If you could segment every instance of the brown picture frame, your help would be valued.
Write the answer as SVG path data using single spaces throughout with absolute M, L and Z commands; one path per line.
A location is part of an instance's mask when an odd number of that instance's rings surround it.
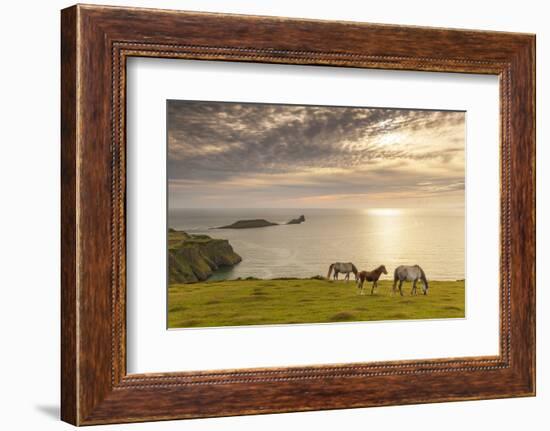
M 535 395 L 535 35 L 526 34 L 414 27 L 159 10 L 77 5 L 63 10 L 61 16 L 62 241 L 61 416 L 64 421 L 78 425 L 330 409 L 526 396 Z M 277 368 L 128 375 L 126 371 L 125 274 L 125 135 L 126 59 L 134 56 L 387 69 L 491 74 L 500 76 L 501 203 L 500 228 L 500 352 L 498 356 L 453 358 Z

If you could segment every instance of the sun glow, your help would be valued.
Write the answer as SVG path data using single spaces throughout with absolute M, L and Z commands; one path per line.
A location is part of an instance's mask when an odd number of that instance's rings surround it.
M 398 216 L 402 214 L 404 210 L 397 208 L 370 208 L 372 209 L 367 209 L 363 210 L 364 213 L 369 215 L 382 216 Z
M 389 133 L 386 133 L 380 136 L 377 141 L 379 145 L 386 146 L 390 146 L 403 143 L 406 139 L 406 135 L 404 133 L 400 132 L 393 132 Z

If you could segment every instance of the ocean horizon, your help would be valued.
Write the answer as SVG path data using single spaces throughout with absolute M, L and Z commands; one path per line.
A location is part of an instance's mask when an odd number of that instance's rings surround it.
M 353 209 L 269 208 L 196 208 L 190 209 L 170 208 L 168 212 L 168 227 L 194 234 L 205 234 L 215 238 L 227 239 L 233 248 L 242 258 L 242 262 L 230 268 L 222 268 L 214 273 L 208 280 L 227 280 L 251 277 L 266 279 L 290 277 L 307 278 L 318 275 L 326 276 L 330 264 L 334 262 L 353 262 L 359 270 L 371 270 L 384 264 L 389 272 L 380 279 L 391 279 L 394 268 L 400 265 L 420 265 L 430 280 L 461 280 L 465 278 L 465 209 L 401 209 L 391 208 Z M 260 228 L 242 229 L 214 229 L 244 219 L 264 219 L 281 225 Z M 287 221 L 305 215 L 305 223 L 286 225 Z

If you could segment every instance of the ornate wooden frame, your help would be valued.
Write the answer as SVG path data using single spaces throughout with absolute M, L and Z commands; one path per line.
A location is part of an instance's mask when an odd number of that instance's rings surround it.
M 62 342 L 61 419 L 76 425 L 375 406 L 535 395 L 535 35 L 382 25 L 110 7 L 76 5 L 62 11 L 61 43 L 62 47 Z M 251 62 L 493 74 L 500 77 L 501 135 L 501 208 L 500 355 L 493 357 L 445 358 L 434 360 L 347 364 L 324 366 L 127 375 L 125 364 L 125 136 L 126 58 L 136 56 Z

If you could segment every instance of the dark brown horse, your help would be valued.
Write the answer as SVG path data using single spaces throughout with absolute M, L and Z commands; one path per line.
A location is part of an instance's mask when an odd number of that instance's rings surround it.
M 380 265 L 379 267 L 370 272 L 366 271 L 362 271 L 358 273 L 357 287 L 361 289 L 361 295 L 363 295 L 363 287 L 365 281 L 373 282 L 371 290 L 371 295 L 372 295 L 375 287 L 377 287 L 377 283 L 382 273 L 387 275 L 387 271 L 384 265 Z

